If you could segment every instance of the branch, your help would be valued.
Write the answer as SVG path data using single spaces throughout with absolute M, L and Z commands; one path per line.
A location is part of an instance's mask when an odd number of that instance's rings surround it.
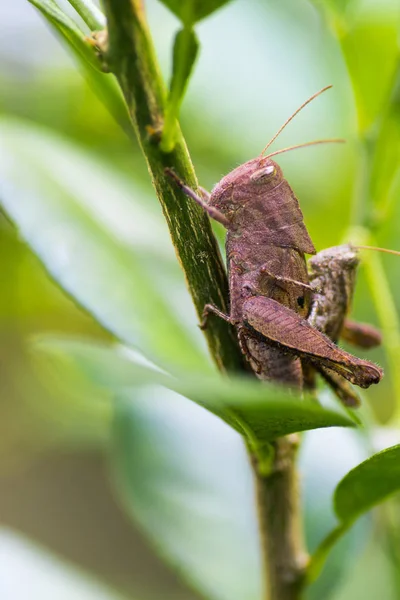
M 171 236 L 199 317 L 205 304 L 211 302 L 227 313 L 228 287 L 224 266 L 208 218 L 200 207 L 189 201 L 165 174 L 165 168 L 171 168 L 190 187 L 196 189 L 197 183 L 192 164 L 182 134 L 177 126 L 176 145 L 171 153 L 162 153 L 160 146 L 166 103 L 166 94 L 159 71 L 140 0 L 103 0 L 108 24 L 109 47 L 107 54 L 108 65 L 118 78 L 161 205 L 170 230 Z M 275 441 L 272 470 L 268 476 L 262 469 L 259 454 L 251 448 L 251 458 L 255 474 L 259 508 L 259 523 L 266 563 L 265 569 L 272 600 L 298 600 L 304 577 L 304 556 L 301 549 L 297 480 L 295 469 L 295 450 L 290 437 Z M 244 369 L 242 353 L 239 348 L 235 331 L 220 319 L 210 319 L 206 334 L 211 354 L 221 371 L 235 371 Z
M 255 479 L 257 508 L 265 574 L 267 579 L 267 587 L 265 596 L 269 600 L 299 600 L 302 596 L 303 589 L 306 583 L 306 573 L 308 562 L 308 556 L 304 548 L 298 477 L 296 466 L 296 456 L 299 443 L 298 435 L 291 435 L 277 439 L 273 443 L 269 457 L 263 460 L 262 455 L 250 451 L 250 457 Z
M 108 44 L 107 59 L 110 69 L 116 74 L 122 89 L 148 168 L 168 225 L 177 256 L 185 274 L 189 290 L 200 319 L 205 304 L 211 302 L 226 312 L 228 303 L 228 286 L 225 270 L 215 238 L 212 232 L 209 220 L 200 207 L 189 201 L 165 174 L 166 166 L 172 169 L 191 187 L 196 189 L 198 185 L 187 148 L 179 128 L 177 128 L 176 145 L 172 152 L 163 154 L 159 145 L 166 103 L 166 94 L 155 56 L 141 0 L 103 0 L 108 26 Z M 233 328 L 219 319 L 211 319 L 205 333 L 211 354 L 219 369 L 223 371 L 244 370 L 244 363 Z

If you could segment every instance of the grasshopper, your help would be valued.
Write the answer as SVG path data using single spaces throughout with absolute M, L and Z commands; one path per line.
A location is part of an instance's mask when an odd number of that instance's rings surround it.
M 349 245 L 344 245 L 326 249 L 317 254 L 308 261 L 310 283 L 313 290 L 313 298 L 310 312 L 307 319 L 310 325 L 326 335 L 335 343 L 341 338 L 354 345 L 366 349 L 373 348 L 381 343 L 381 337 L 380 332 L 370 325 L 352 322 L 346 317 L 350 309 L 355 285 L 356 273 L 359 262 L 358 249 Z M 315 368 L 324 378 L 345 405 L 355 407 L 361 403 L 355 391 L 342 376 L 319 363 Z M 314 387 L 313 372 L 303 362 L 303 372 L 308 375 L 307 387 Z
M 210 303 L 205 306 L 202 326 L 205 327 L 210 314 L 214 314 L 236 327 L 241 348 L 252 368 L 260 379 L 271 380 L 299 388 L 309 385 L 312 370 L 319 371 L 345 403 L 355 405 L 358 400 L 345 380 L 364 388 L 379 382 L 383 374 L 382 370 L 371 362 L 357 358 L 338 347 L 336 343 L 345 328 L 345 315 L 349 307 L 357 261 L 355 257 L 348 263 L 345 250 L 340 254 L 334 275 L 322 254 L 316 255 L 311 262 L 311 281 L 308 273 L 305 254 L 316 254 L 315 248 L 306 228 L 298 201 L 278 164 L 271 158 L 277 154 L 308 145 L 343 140 L 319 140 L 277 151 L 264 156 L 265 151 L 297 113 L 316 97 L 331 86 L 327 86 L 312 96 L 286 121 L 259 156 L 234 169 L 215 186 L 211 195 L 201 188 L 201 196 L 185 185 L 172 170 L 167 169 L 167 174 L 172 177 L 185 194 L 201 206 L 209 215 L 227 229 L 226 250 L 230 295 L 230 313 L 226 314 Z M 350 294 L 332 299 L 337 290 L 340 268 L 347 278 Z M 353 324 L 352 331 L 357 331 L 357 327 Z

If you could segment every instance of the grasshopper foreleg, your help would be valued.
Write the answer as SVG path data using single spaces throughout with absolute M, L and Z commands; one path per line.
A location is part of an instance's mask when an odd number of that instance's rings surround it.
M 208 319 L 210 314 L 215 314 L 215 315 L 229 323 L 232 323 L 231 317 L 223 312 L 214 305 L 210 303 L 205 305 L 203 311 L 202 316 L 202 320 L 200 325 L 200 329 L 205 330 L 207 326 Z
M 221 223 L 224 227 L 229 228 L 230 223 L 228 219 L 217 209 L 209 204 L 208 203 L 210 196 L 208 192 L 202 188 L 199 188 L 200 192 L 203 197 L 199 195 L 182 181 L 171 168 L 166 168 L 165 173 L 175 181 L 178 186 L 185 194 L 187 196 L 193 200 L 202 207 L 205 212 L 212 218 L 217 221 Z

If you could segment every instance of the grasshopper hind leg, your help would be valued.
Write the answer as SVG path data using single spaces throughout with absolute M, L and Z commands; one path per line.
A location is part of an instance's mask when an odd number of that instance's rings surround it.
M 345 406 L 352 408 L 358 408 L 361 404 L 360 397 L 348 381 L 345 380 L 342 376 L 328 368 L 321 365 L 318 365 L 317 370 L 339 399 Z
M 253 369 L 256 375 L 260 375 L 262 371 L 263 365 L 261 361 L 257 359 L 251 351 L 248 344 L 249 332 L 243 327 L 238 327 L 237 332 L 239 344 L 241 351 L 250 365 Z

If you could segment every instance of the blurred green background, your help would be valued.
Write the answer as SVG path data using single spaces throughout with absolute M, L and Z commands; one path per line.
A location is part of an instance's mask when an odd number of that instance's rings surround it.
M 113 417 L 109 392 L 91 387 L 79 370 L 79 342 L 59 346 L 55 363 L 37 352 L 37 341 L 74 337 L 112 344 L 119 338 L 118 353 L 128 357 L 135 345 L 151 360 L 168 358 L 182 367 L 203 372 L 212 370 L 144 161 L 116 93 L 103 97 L 34 7 L 24 0 L 1 3 L 0 72 L 0 197 L 4 210 L 0 216 L 0 268 L 2 273 L 0 359 L 0 596 L 6 600 L 25 598 L 141 598 L 260 598 L 259 566 L 251 478 L 240 436 L 207 412 L 156 386 L 137 391 L 134 408 Z M 256 155 L 284 121 L 308 96 L 331 82 L 335 87 L 297 117 L 275 144 L 276 148 L 324 137 L 345 137 L 346 146 L 318 146 L 284 155 L 278 160 L 300 201 L 306 223 L 317 250 L 346 241 L 366 226 L 380 246 L 400 249 L 400 97 L 391 95 L 400 60 L 400 10 L 398 0 L 348 0 L 310 3 L 305 0 L 234 0 L 196 26 L 202 49 L 182 109 L 182 126 L 201 184 L 209 189 L 232 168 Z M 369 427 L 360 432 L 332 429 L 305 433 L 301 461 L 307 536 L 312 549 L 334 523 L 330 494 L 340 478 L 367 455 L 399 441 L 400 385 L 397 320 L 400 294 L 398 258 L 383 256 L 375 299 L 370 287 L 375 258 L 359 274 L 353 316 L 385 328 L 389 351 L 377 350 L 367 356 L 387 369 L 385 379 L 377 388 L 364 394 L 362 414 Z M 334 551 L 319 582 L 310 589 L 308 598 L 364 599 L 399 598 L 400 519 L 398 502 L 392 501 L 371 517 L 360 521 Z M 167 81 L 171 71 L 171 47 L 179 22 L 156 0 L 144 2 L 158 56 Z M 129 456 L 130 477 L 121 476 Z

